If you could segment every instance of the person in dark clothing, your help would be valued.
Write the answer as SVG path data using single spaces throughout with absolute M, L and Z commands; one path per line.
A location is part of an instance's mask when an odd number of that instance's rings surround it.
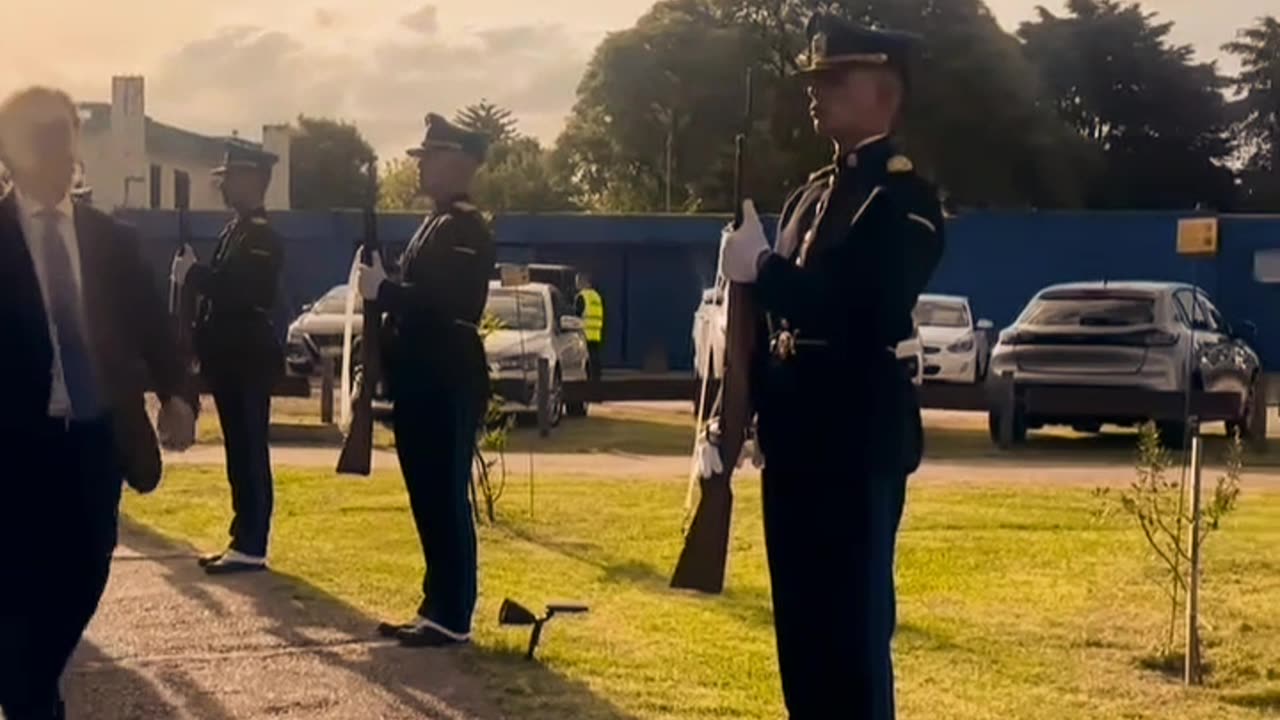
M 234 140 L 228 144 L 223 165 L 215 170 L 226 203 L 236 214 L 223 231 L 210 265 L 197 265 L 193 252 L 176 256 L 172 275 L 178 284 L 191 283 L 193 291 L 201 297 L 194 338 L 201 371 L 213 395 L 223 433 L 233 510 L 229 549 L 198 561 L 210 576 L 265 570 L 274 495 L 269 446 L 271 392 L 283 369 L 283 350 L 271 320 L 284 263 L 282 239 L 271 228 L 263 203 L 277 157 Z
M 402 624 L 382 623 L 378 633 L 412 647 L 435 647 L 469 642 L 477 591 L 476 538 L 469 492 L 477 435 L 489 397 L 488 367 L 479 328 L 487 299 L 489 279 L 497 258 L 486 218 L 469 200 L 469 189 L 488 149 L 484 136 L 454 126 L 438 115 L 430 114 L 423 144 L 409 153 L 419 161 L 421 192 L 432 200 L 434 208 L 411 239 L 399 262 L 399 278 L 389 278 L 380 258 L 357 269 L 356 285 L 366 302 L 375 302 L 387 312 L 383 333 L 383 356 L 393 411 L 396 446 L 426 562 L 422 599 L 415 620 Z
M 81 122 L 73 101 L 62 91 L 36 87 L 17 92 L 0 104 L 0 160 L 12 173 L 14 186 L 0 198 L 0 333 L 7 341 L 0 359 L 0 376 L 6 379 L 5 409 L 0 415 L 0 455 L 6 459 L 0 478 L 0 546 L 10 550 L 0 580 L 0 715 L 10 720 L 59 720 L 65 717 L 58 681 L 106 588 L 116 537 L 122 479 L 139 492 L 150 492 L 159 484 L 162 467 L 156 432 L 165 448 L 182 450 L 194 441 L 195 412 L 185 398 L 189 386 L 164 305 L 133 230 L 85 204 L 73 203 L 70 195 Z M 162 403 L 155 431 L 147 414 L 143 391 L 154 389 Z
M 753 401 L 758 414 L 758 441 L 764 456 L 763 493 L 765 526 L 782 684 L 791 719 L 840 717 L 888 720 L 895 714 L 891 645 L 896 620 L 894 586 L 895 539 L 903 509 L 907 477 L 917 469 L 922 453 L 921 415 L 914 384 L 895 356 L 895 347 L 913 333 L 912 310 L 939 262 L 943 249 L 943 218 L 936 189 L 915 173 L 913 164 L 890 139 L 906 95 L 910 36 L 864 28 L 820 13 L 808 24 L 811 62 L 805 73 L 815 130 L 834 141 L 835 163 L 818 171 L 784 204 L 776 248 L 770 248 L 753 206 L 747 201 L 741 228 L 724 232 L 721 261 L 726 278 L 750 286 L 765 315 L 752 378 Z

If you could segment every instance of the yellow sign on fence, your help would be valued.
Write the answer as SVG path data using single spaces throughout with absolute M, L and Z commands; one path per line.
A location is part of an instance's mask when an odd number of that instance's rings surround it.
M 1180 220 L 1178 224 L 1177 247 L 1177 252 L 1182 255 L 1216 255 L 1219 248 L 1219 226 L 1217 218 L 1190 218 Z

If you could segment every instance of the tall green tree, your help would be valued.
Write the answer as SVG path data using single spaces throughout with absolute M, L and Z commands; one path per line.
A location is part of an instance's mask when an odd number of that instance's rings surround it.
M 1224 50 L 1240 58 L 1242 69 L 1233 82 L 1234 88 L 1241 96 L 1238 106 L 1242 116 L 1238 128 L 1244 167 L 1243 173 L 1245 201 L 1252 209 L 1280 211 L 1280 18 L 1271 16 L 1258 19 L 1254 25 L 1240 31 L 1237 40 L 1224 46 Z
M 597 50 L 581 82 L 574 111 L 557 145 L 558 165 L 571 173 L 569 179 L 583 205 L 606 211 L 656 211 L 666 209 L 669 191 L 673 210 L 727 210 L 731 204 L 732 136 L 741 129 L 745 70 L 763 54 L 744 28 L 717 17 L 709 3 L 699 0 L 670 0 L 656 5 L 633 29 L 609 35 Z M 753 163 L 768 162 L 765 156 L 753 151 Z M 752 187 L 759 194 L 769 197 L 769 188 Z
M 479 103 L 472 104 L 459 111 L 455 117 L 455 123 L 464 128 L 486 135 L 492 144 L 502 143 L 515 139 L 518 134 L 518 123 L 510 110 L 498 106 L 483 98 Z
M 1025 42 L 1025 54 L 1038 68 L 1059 116 L 1104 154 L 1104 165 L 1089 194 L 1089 205 L 1104 208 L 1189 208 L 1199 205 L 1229 210 L 1234 200 L 1234 177 L 1225 164 L 1232 153 L 1229 130 L 1232 120 L 1223 91 L 1227 85 L 1214 64 L 1194 62 L 1192 47 L 1172 44 L 1168 38 L 1173 23 L 1159 21 L 1156 14 L 1143 11 L 1139 4 L 1107 0 L 1068 0 L 1066 13 L 1060 16 L 1040 7 L 1037 20 L 1023 24 L 1017 33 Z
M 813 170 L 830 161 L 831 147 L 813 134 L 803 84 L 794 77 L 806 51 L 805 21 L 816 10 L 835 12 L 862 23 L 876 23 L 922 34 L 926 51 L 915 72 L 903 138 L 906 149 L 923 171 L 940 182 L 957 202 L 970 205 L 1062 207 L 1078 204 L 1089 160 L 1086 145 L 1042 104 L 1039 76 L 1022 55 L 1017 40 L 1002 31 L 980 0 L 921 0 L 816 2 L 812 0 L 667 0 L 658 4 L 631 29 L 609 36 L 597 50 L 578 91 L 578 102 L 557 148 L 585 205 L 609 210 L 656 210 L 665 207 L 667 140 L 672 138 L 674 207 L 685 210 L 728 210 L 732 175 L 731 137 L 739 128 L 744 68 L 754 66 L 757 98 L 749 186 L 762 206 L 778 207 L 785 194 Z
M 488 134 L 493 138 L 486 160 L 477 173 L 473 187 L 473 200 L 486 212 L 551 212 L 577 209 L 561 179 L 564 175 L 554 170 L 552 154 L 543 148 L 536 139 L 519 135 L 515 130 L 517 122 L 512 112 L 483 101 L 458 112 L 458 124 Z M 420 211 L 429 207 L 431 201 L 419 194 L 419 171 L 417 162 L 410 159 L 396 159 L 384 164 L 379 191 L 379 209 L 395 211 Z
M 336 120 L 299 116 L 291 147 L 291 204 L 294 209 L 309 210 L 363 207 L 368 201 L 365 167 L 374 154 L 373 149 L 354 125 Z
M 480 207 L 489 212 L 548 212 L 573 210 L 578 208 L 571 200 L 567 189 L 553 169 L 551 155 L 535 139 L 527 137 L 515 137 L 491 147 L 487 160 L 478 173 L 475 180 L 473 198 Z
M 427 200 L 419 194 L 419 171 L 417 162 L 409 158 L 396 158 L 383 164 L 380 174 L 379 187 L 378 209 L 388 211 L 423 211 L 429 206 Z

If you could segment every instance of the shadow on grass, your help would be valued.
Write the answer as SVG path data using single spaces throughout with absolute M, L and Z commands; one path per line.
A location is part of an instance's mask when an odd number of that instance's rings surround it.
M 633 717 L 592 692 L 588 687 L 507 650 L 471 647 L 448 650 L 410 650 L 376 638 L 377 621 L 301 577 L 274 572 L 270 574 L 220 578 L 219 587 L 250 600 L 258 615 L 270 623 L 267 631 L 288 646 L 306 648 L 311 655 L 326 664 L 359 677 L 381 689 L 422 718 L 555 718 L 570 717 L 594 720 L 629 720 Z M 184 547 L 151 529 L 126 519 L 121 521 L 133 545 L 148 555 L 154 553 L 172 557 L 175 547 Z M 177 591 L 199 600 L 203 594 L 199 586 L 209 581 L 193 564 L 175 564 L 169 568 L 169 581 Z M 356 656 L 317 644 L 307 629 L 322 628 L 348 636 L 358 643 L 366 643 L 367 652 Z M 167 713 L 141 713 L 126 717 L 168 717 Z M 506 706 L 519 702 L 520 715 L 512 715 Z M 226 715 L 200 714 L 201 719 L 222 720 Z M 529 712 L 530 707 L 546 708 L 546 714 Z
M 540 437 L 536 428 L 515 428 L 508 439 L 508 451 L 512 453 L 536 452 L 547 453 L 594 453 L 609 452 L 641 455 L 684 456 L 691 452 L 693 441 L 691 428 L 679 424 L 641 418 L 590 417 L 586 419 L 566 419 L 545 438 Z
M 81 642 L 64 678 L 64 696 L 68 717 L 101 720 L 135 720 L 139 718 L 170 718 L 179 716 L 185 711 L 202 720 L 234 720 L 234 716 L 216 697 L 205 691 L 179 670 L 172 668 L 160 670 L 161 679 L 170 694 L 176 696 L 178 706 L 166 698 L 151 680 L 106 655 L 88 639 Z
M 1225 694 L 1221 697 L 1225 703 L 1246 708 L 1267 711 L 1280 711 L 1280 687 L 1257 692 Z
M 600 569 L 602 581 L 615 584 L 627 583 L 641 586 L 651 590 L 662 590 L 668 588 L 669 580 L 667 574 L 649 562 L 610 558 L 597 544 L 586 542 L 564 541 L 546 537 L 527 529 L 509 526 L 498 526 L 499 530 L 513 538 L 531 544 L 579 563 Z
M 926 458 L 937 461 L 954 462 L 974 461 L 978 462 L 1005 461 L 1023 464 L 1051 464 L 1055 465 L 1131 463 L 1136 455 L 1137 437 L 1136 433 L 1119 431 L 1090 435 L 1031 432 L 1026 443 L 1011 450 L 1001 450 L 991 440 L 988 433 L 979 430 L 950 428 L 927 428 L 925 443 Z M 1280 438 L 1270 439 L 1265 452 L 1246 451 L 1245 467 L 1280 467 Z M 1205 456 L 1208 463 L 1218 466 L 1226 456 L 1229 439 L 1220 431 L 1208 430 L 1205 436 Z M 1182 451 L 1170 450 L 1171 456 L 1176 459 L 1181 457 Z
M 1136 658 L 1136 664 L 1142 669 L 1157 673 L 1169 679 L 1181 681 L 1185 675 L 1185 654 L 1180 651 L 1170 651 L 1162 653 L 1153 653 Z M 1206 679 L 1212 675 L 1214 667 L 1212 663 L 1205 661 L 1202 668 L 1202 677 Z
M 611 584 L 630 584 L 651 593 L 667 593 L 672 595 L 693 598 L 716 604 L 716 609 L 747 625 L 772 627 L 774 621 L 771 597 L 767 588 L 727 586 L 718 596 L 691 591 L 671 588 L 671 570 L 664 570 L 647 561 L 613 559 L 593 544 L 577 542 L 563 542 L 541 536 L 526 529 L 506 527 L 502 530 L 512 537 L 586 565 L 600 568 L 602 581 Z

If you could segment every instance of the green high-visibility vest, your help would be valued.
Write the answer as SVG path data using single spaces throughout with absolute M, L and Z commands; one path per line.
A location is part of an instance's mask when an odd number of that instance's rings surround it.
M 579 292 L 579 298 L 583 300 L 584 308 L 583 319 L 585 335 L 588 342 L 597 343 L 603 340 L 604 314 L 604 305 L 601 296 L 594 289 L 585 289 Z

